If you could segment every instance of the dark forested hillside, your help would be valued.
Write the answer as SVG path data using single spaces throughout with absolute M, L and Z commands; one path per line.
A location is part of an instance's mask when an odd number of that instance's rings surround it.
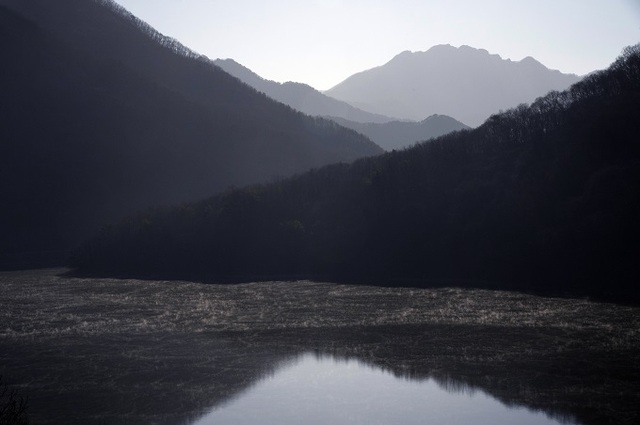
M 405 150 L 345 165 L 333 165 L 274 184 L 234 190 L 198 203 L 141 213 L 101 232 L 79 250 L 72 263 L 79 271 L 124 275 L 178 277 L 200 279 L 298 277 L 346 280 L 363 283 L 430 285 L 467 285 L 537 291 L 549 294 L 568 294 L 638 302 L 640 235 L 640 45 L 628 48 L 608 70 L 595 73 L 563 92 L 553 92 L 526 105 L 495 115 L 476 130 L 458 132 Z
M 65 252 L 106 223 L 146 207 L 198 199 L 229 187 L 269 180 L 333 162 L 348 161 L 383 151 L 365 137 L 325 120 L 308 117 L 262 95 L 174 41 L 163 37 L 107 0 L 67 0 L 63 2 L 0 0 L 0 49 L 3 55 L 0 70 L 0 230 L 0 267 L 23 267 L 59 263 Z

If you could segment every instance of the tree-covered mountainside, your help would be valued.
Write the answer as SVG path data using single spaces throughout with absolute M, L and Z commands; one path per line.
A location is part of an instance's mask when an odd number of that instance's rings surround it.
M 387 151 L 405 148 L 419 142 L 435 138 L 456 131 L 469 129 L 469 127 L 458 121 L 448 116 L 442 115 L 433 115 L 419 122 L 407 121 L 393 121 L 385 123 L 362 123 L 351 121 L 336 117 L 328 117 L 343 126 L 354 130 L 366 136 L 375 143 Z
M 106 229 L 80 247 L 71 264 L 80 271 L 114 275 L 194 278 L 208 280 L 298 277 L 399 285 L 459 285 L 529 290 L 550 294 L 567 294 L 639 302 L 640 253 L 640 45 L 628 48 L 608 70 L 594 73 L 564 92 L 553 92 L 532 102 L 493 116 L 477 129 L 450 134 L 412 148 L 358 161 L 350 165 L 333 165 L 273 184 L 236 189 L 197 203 L 142 212 Z
M 3 55 L 0 73 L 0 267 L 26 267 L 63 262 L 64 253 L 105 224 L 146 207 L 200 199 L 234 185 L 243 185 L 294 174 L 314 167 L 380 153 L 381 149 L 363 136 L 327 120 L 309 117 L 266 97 L 174 41 L 164 37 L 108 0 L 67 0 L 60 2 L 40 0 L 0 0 L 0 49 Z
M 336 86 L 323 93 L 365 110 L 402 119 L 420 120 L 433 114 L 445 114 L 473 127 L 479 126 L 491 115 L 525 102 L 529 103 L 552 90 L 564 90 L 581 78 L 549 69 L 531 57 L 518 61 L 503 59 L 498 54 L 491 54 L 485 50 L 464 46 L 458 48 L 448 45 L 437 45 L 424 52 L 403 52 L 384 65 L 355 74 Z

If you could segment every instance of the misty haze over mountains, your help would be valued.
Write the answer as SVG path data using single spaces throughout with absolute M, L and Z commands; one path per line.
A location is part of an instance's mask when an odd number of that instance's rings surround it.
M 105 224 L 148 207 L 192 201 L 219 193 L 230 186 L 264 182 L 328 164 L 346 162 L 381 153 L 382 149 L 366 137 L 329 120 L 306 115 L 260 93 L 172 39 L 166 38 L 109 0 L 68 0 L 64 2 L 0 0 L 0 44 L 5 60 L 0 72 L 3 101 L 0 107 L 0 136 L 3 140 L 0 191 L 4 202 L 0 212 L 2 258 L 29 252 L 66 251 Z M 400 100 L 410 88 L 440 90 L 441 96 L 412 96 L 413 102 L 437 101 L 439 112 L 448 104 L 470 111 L 479 105 L 496 112 L 498 101 L 518 103 L 513 98 L 528 92 L 532 97 L 544 82 L 579 78 L 549 70 L 531 58 L 515 63 L 470 47 L 436 46 L 425 53 L 403 53 L 386 65 L 355 75 L 329 92 L 340 92 L 359 85 L 370 97 L 383 96 L 393 84 Z M 393 129 L 387 139 L 405 144 L 399 134 L 418 140 L 434 137 L 413 131 L 436 128 L 442 133 L 465 128 L 462 124 L 440 113 L 424 117 L 418 110 L 420 122 L 359 123 L 341 118 L 333 119 L 373 138 Z M 338 106 L 348 114 L 357 110 L 320 94 L 308 86 L 292 84 L 314 97 Z M 378 184 L 383 175 L 375 170 L 360 183 Z M 280 223 L 294 235 L 299 230 L 295 219 Z M 275 86 L 244 69 L 244 73 L 266 88 Z M 416 183 L 408 178 L 391 191 L 399 193 Z M 399 163 L 388 173 L 395 179 L 407 164 Z M 448 86 L 434 76 L 449 71 Z M 360 119 L 383 119 L 363 112 Z M 328 225 L 323 234 L 337 231 Z M 484 102 L 472 101 L 484 93 Z M 493 116 L 497 121 L 510 114 Z M 385 144 L 386 150 L 401 147 Z M 464 131 L 455 137 L 470 137 Z M 485 78 L 481 83 L 470 77 Z
M 348 104 L 325 95 L 307 84 L 292 82 L 280 83 L 262 78 L 254 72 L 231 59 L 216 59 L 213 63 L 250 86 L 272 98 L 304 113 L 315 116 L 334 116 L 343 118 L 351 121 L 367 123 L 381 123 L 393 121 L 394 118 L 363 111 Z
M 302 84 L 269 82 L 233 61 L 214 61 L 159 33 L 112 0 L 0 0 L 0 425 L 136 424 L 177 425 L 276 425 L 370 423 L 358 413 L 376 404 L 375 423 L 439 423 L 461 410 L 471 415 L 461 425 L 485 415 L 487 424 L 526 423 L 639 425 L 640 413 L 640 44 L 628 47 L 607 69 L 590 73 L 566 89 L 546 91 L 579 78 L 549 70 L 531 58 L 516 63 L 470 47 L 437 46 L 426 52 L 401 54 L 386 65 L 353 76 L 333 90 L 372 103 L 363 110 Z M 195 11 L 222 37 L 209 37 L 215 48 L 284 49 L 285 44 L 266 43 L 264 27 L 304 42 L 294 53 L 336 54 L 337 22 L 318 19 L 311 3 L 249 2 L 116 0 L 155 20 L 158 13 L 191 29 L 199 26 Z M 352 3 L 354 13 L 338 14 L 329 1 L 352 35 L 365 36 L 370 48 L 381 47 L 354 25 L 370 21 L 371 3 Z M 308 26 L 318 24 L 322 52 L 303 31 L 286 31 L 288 24 Z M 330 420 L 308 412 L 326 394 Z M 270 412 L 287 413 L 299 411 L 297 419 L 265 421 Z M 385 0 L 390 9 L 424 18 L 406 5 Z M 452 24 L 463 9 L 452 18 L 433 13 L 455 33 L 465 29 Z M 532 420 L 505 420 L 504 410 L 516 410 Z M 227 421 L 208 415 L 239 405 Z M 293 19 L 283 5 L 316 19 Z M 474 22 L 486 26 L 488 19 L 514 15 L 490 13 Z M 370 25 L 389 41 L 391 26 Z M 346 47 L 358 38 L 338 37 Z M 326 373 L 332 385 L 316 385 Z M 231 8 L 235 19 L 219 19 Z M 360 368 L 366 379 L 353 379 Z
M 562 90 L 579 80 L 578 76 L 566 74 L 548 69 L 531 57 L 515 62 L 490 54 L 485 50 L 464 46 L 457 48 L 446 45 L 438 45 L 425 52 L 404 52 L 383 66 L 356 74 L 323 94 L 306 84 L 288 82 L 283 84 L 264 79 L 232 59 L 216 59 L 216 64 L 245 83 L 273 98 L 307 114 L 327 117 L 366 136 L 386 150 L 398 149 L 454 131 L 469 128 L 465 123 L 477 126 L 491 115 L 523 103 L 529 103 L 552 90 Z
M 434 114 L 448 115 L 466 124 L 474 127 L 483 123 L 490 115 L 523 103 L 529 103 L 553 90 L 562 90 L 579 81 L 580 77 L 549 69 L 531 57 L 516 62 L 502 59 L 499 55 L 491 54 L 485 50 L 464 46 L 457 48 L 447 45 L 437 45 L 424 52 L 403 52 L 384 65 L 354 75 L 323 93 L 369 112 L 398 117 L 402 119 L 421 120 Z
M 230 187 L 269 180 L 331 163 L 348 161 L 383 152 L 380 148 L 363 136 L 327 120 L 306 116 L 252 89 L 172 39 L 168 39 L 108 0 L 0 0 L 0 50 L 4 54 L 0 71 L 0 139 L 2 143 L 0 155 L 0 267 L 22 267 L 46 264 L 49 259 L 60 265 L 65 252 L 105 224 L 143 208 L 198 199 Z
M 409 120 L 401 121 L 392 118 L 363 111 L 350 105 L 327 96 L 305 84 L 289 82 L 282 84 L 262 78 L 247 68 L 230 59 L 219 59 L 213 62 L 240 80 L 270 97 L 307 114 L 325 117 L 330 119 L 345 127 L 352 129 L 366 136 L 386 150 L 403 148 L 411 145 L 419 141 L 423 141 L 446 134 L 450 132 L 468 128 L 469 127 L 448 116 L 433 115 L 419 122 Z
M 432 115 L 419 122 L 409 121 L 394 121 L 383 123 L 359 123 L 336 117 L 330 117 L 332 120 L 345 127 L 350 128 L 366 136 L 387 151 L 405 148 L 417 143 L 441 136 L 456 131 L 468 129 L 470 128 L 451 117 L 444 115 Z

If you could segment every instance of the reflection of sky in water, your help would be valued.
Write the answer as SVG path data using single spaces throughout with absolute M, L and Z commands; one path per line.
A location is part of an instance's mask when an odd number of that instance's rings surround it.
M 510 408 L 482 392 L 468 390 L 448 392 L 432 380 L 418 381 L 397 377 L 371 366 L 352 360 L 347 361 L 307 354 L 230 402 L 216 408 L 192 425 L 290 425 L 299 424 L 318 425 L 365 424 L 369 425 L 396 424 L 408 425 L 412 424 L 483 425 L 517 424 L 522 425 L 540 425 L 562 423 L 548 417 L 544 413 L 531 411 L 525 408 Z

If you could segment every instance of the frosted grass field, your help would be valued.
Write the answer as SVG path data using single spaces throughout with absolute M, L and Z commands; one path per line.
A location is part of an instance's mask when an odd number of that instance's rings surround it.
M 189 423 L 221 403 L 240 396 L 264 377 L 277 373 L 287 361 L 309 352 L 356 360 L 408 379 L 433 379 L 446 389 L 478 389 L 509 405 L 538 409 L 551 416 L 586 423 L 637 424 L 640 414 L 640 308 L 580 300 L 546 298 L 516 293 L 482 290 L 389 288 L 306 282 L 276 282 L 218 285 L 181 282 L 73 278 L 59 275 L 65 270 L 0 272 L 0 374 L 28 397 L 32 423 L 142 423 L 175 424 Z

